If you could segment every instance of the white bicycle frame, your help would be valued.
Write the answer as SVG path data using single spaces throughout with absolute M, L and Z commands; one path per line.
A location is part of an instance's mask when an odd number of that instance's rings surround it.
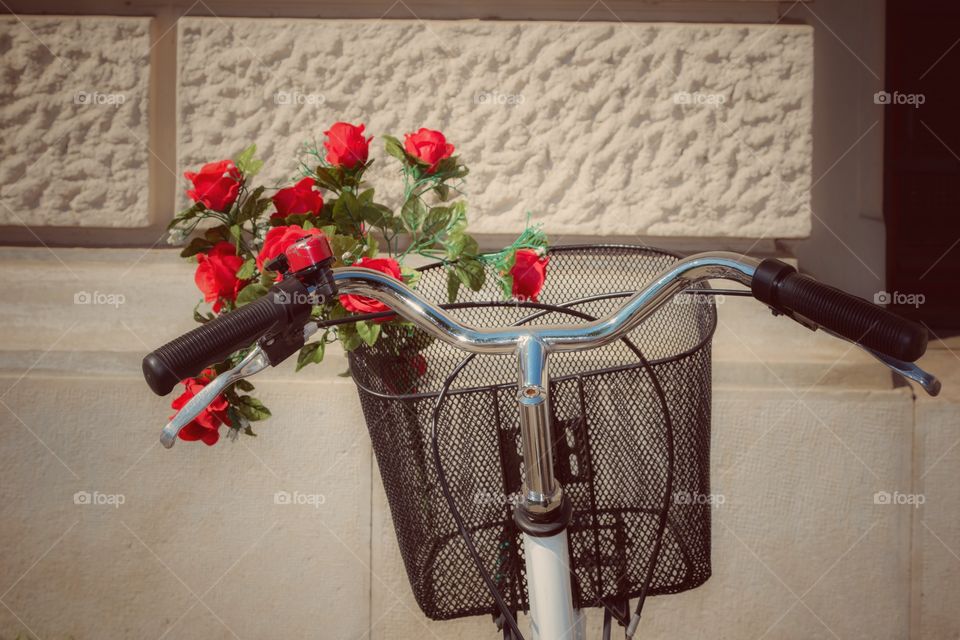
M 620 339 L 676 294 L 706 279 L 727 279 L 749 287 L 759 260 L 729 252 L 708 252 L 683 259 L 661 273 L 650 285 L 627 300 L 619 309 L 607 317 L 579 325 L 550 325 L 479 328 L 462 325 L 389 275 L 363 268 L 343 268 L 332 271 L 339 292 L 377 299 L 433 337 L 466 352 L 484 354 L 509 354 L 519 358 L 519 397 L 523 462 L 523 497 L 517 507 L 516 520 L 523 534 L 530 621 L 533 640 L 581 640 L 585 634 L 583 613 L 573 608 L 569 544 L 566 528 L 569 516 L 562 490 L 554 475 L 550 422 L 547 360 L 549 353 L 590 350 Z M 178 432 L 233 382 L 257 372 L 271 364 L 259 346 L 233 369 L 218 376 L 184 406 L 164 429 L 161 440 L 168 448 L 175 442 Z M 896 360 L 867 349 L 884 364 L 934 394 L 939 388 L 938 380 L 915 365 Z M 305 337 L 318 330 L 315 324 L 304 327 Z M 634 615 L 627 633 L 631 635 L 639 619 Z

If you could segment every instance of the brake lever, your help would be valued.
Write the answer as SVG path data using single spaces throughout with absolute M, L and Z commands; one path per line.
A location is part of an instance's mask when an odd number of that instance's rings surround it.
M 913 381 L 923 388 L 926 393 L 933 397 L 937 396 L 941 390 L 941 383 L 936 376 L 922 369 L 914 363 L 909 363 L 896 359 L 858 344 L 864 350 L 890 369 L 895 372 Z
M 193 420 L 229 386 L 238 380 L 257 373 L 270 365 L 269 359 L 261 347 L 257 346 L 239 363 L 233 368 L 217 376 L 198 393 L 188 401 L 163 429 L 160 440 L 164 447 L 169 449 L 174 445 L 181 429 Z
M 244 359 L 233 368 L 217 376 L 198 393 L 188 401 L 162 430 L 160 441 L 166 449 L 172 448 L 180 431 L 193 420 L 227 388 L 238 380 L 251 376 L 270 366 L 274 366 L 287 357 L 284 355 L 281 360 L 275 360 L 269 353 L 270 345 L 258 344 Z M 303 343 L 319 329 L 315 324 L 309 323 L 303 327 Z
M 941 390 L 941 383 L 936 376 L 924 370 L 914 363 L 905 362 L 874 350 L 859 343 L 851 341 L 823 327 L 818 328 L 824 332 L 841 340 L 854 344 L 872 356 L 882 364 L 894 372 L 916 383 L 931 397 L 937 396 Z

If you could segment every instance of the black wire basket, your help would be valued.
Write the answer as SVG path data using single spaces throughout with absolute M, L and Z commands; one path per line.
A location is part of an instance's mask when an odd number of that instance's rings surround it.
M 574 509 L 569 533 L 575 605 L 580 608 L 621 603 L 630 598 L 679 592 L 699 586 L 711 575 L 711 513 L 708 499 L 711 407 L 711 339 L 717 321 L 712 296 L 685 293 L 655 312 L 624 339 L 593 351 L 552 354 L 549 362 L 556 473 Z M 470 357 L 414 329 L 386 324 L 377 344 L 356 349 L 349 357 L 412 591 L 424 614 L 436 620 L 494 613 L 498 610 L 457 529 L 441 491 L 431 449 L 432 416 L 445 382 L 450 382 L 439 409 L 438 436 L 440 460 L 459 509 L 486 568 L 507 604 L 516 611 L 527 611 L 522 540 L 512 518 L 513 501 L 520 491 L 522 476 L 515 357 L 490 355 Z M 604 316 L 678 259 L 670 253 L 645 247 L 619 246 L 552 247 L 545 284 L 536 305 L 505 302 L 492 272 L 480 293 L 460 288 L 459 308 L 447 311 L 457 320 L 476 326 L 577 323 Z M 438 304 L 447 302 L 446 270 L 439 264 L 423 268 L 415 289 Z

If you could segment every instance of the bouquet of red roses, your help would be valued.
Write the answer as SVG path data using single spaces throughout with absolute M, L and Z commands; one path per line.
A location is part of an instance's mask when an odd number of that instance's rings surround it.
M 187 242 L 180 256 L 196 262 L 195 282 L 210 310 L 194 309 L 194 319 L 202 324 L 263 296 L 278 277 L 268 266 L 294 242 L 310 235 L 326 235 L 336 257 L 335 266 L 360 266 L 380 271 L 415 288 L 418 274 L 403 263 L 408 256 L 417 255 L 441 261 L 447 270 L 449 300 L 454 302 L 462 285 L 478 292 L 485 282 L 486 264 L 493 265 L 506 298 L 536 299 L 546 277 L 546 238 L 538 228 L 529 228 L 505 250 L 481 255 L 477 241 L 467 232 L 466 205 L 461 188 L 468 170 L 441 132 L 423 128 L 405 135 L 403 144 L 393 136 L 383 136 L 385 152 L 399 162 L 404 187 L 402 201 L 396 209 L 377 200 L 375 192 L 363 179 L 374 160 L 369 157 L 371 137 L 364 136 L 364 126 L 338 122 L 324 132 L 323 151 L 315 145 L 305 148 L 300 163 L 301 174 L 293 185 L 271 190 L 250 183 L 264 163 L 255 158 L 256 145 L 249 146 L 233 160 L 221 160 L 184 174 L 193 186 L 186 193 L 195 203 L 177 215 L 170 225 L 172 242 Z M 249 393 L 255 389 L 247 380 L 239 380 L 180 432 L 181 439 L 217 443 L 222 425 L 235 433 L 254 435 L 249 423 L 267 418 L 271 412 Z M 323 361 L 326 345 L 338 340 L 348 352 L 390 337 L 392 329 L 409 325 L 395 315 L 385 318 L 336 325 L 300 349 L 296 369 Z M 313 308 L 314 319 L 333 319 L 388 310 L 381 302 L 360 296 L 341 295 L 338 302 Z M 183 382 L 186 390 L 171 405 L 177 410 L 220 373 L 234 366 L 246 353 L 240 352 Z

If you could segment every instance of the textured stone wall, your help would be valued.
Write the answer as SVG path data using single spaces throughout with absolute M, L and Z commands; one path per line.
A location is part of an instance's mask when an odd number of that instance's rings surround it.
M 3 94 L 0 104 L 0 225 L 119 227 L 141 227 L 149 224 L 149 160 L 148 101 L 150 34 L 151 18 L 74 17 L 22 17 L 0 16 L 0 79 Z
M 269 183 L 286 181 L 296 174 L 297 146 L 321 139 L 324 128 L 337 119 L 366 123 L 370 135 L 399 134 L 424 126 L 443 130 L 473 168 L 466 187 L 471 207 L 471 226 L 476 232 L 501 233 L 521 230 L 530 211 L 556 237 L 572 234 L 768 237 L 799 237 L 809 233 L 809 189 L 811 182 L 812 28 L 778 25 L 362 21 L 313 21 L 192 18 L 179 21 L 179 171 L 235 153 L 255 141 L 269 164 L 263 175 Z M 369 174 L 381 193 L 400 195 L 389 159 Z M 375 141 L 376 156 L 385 157 L 380 141 Z

